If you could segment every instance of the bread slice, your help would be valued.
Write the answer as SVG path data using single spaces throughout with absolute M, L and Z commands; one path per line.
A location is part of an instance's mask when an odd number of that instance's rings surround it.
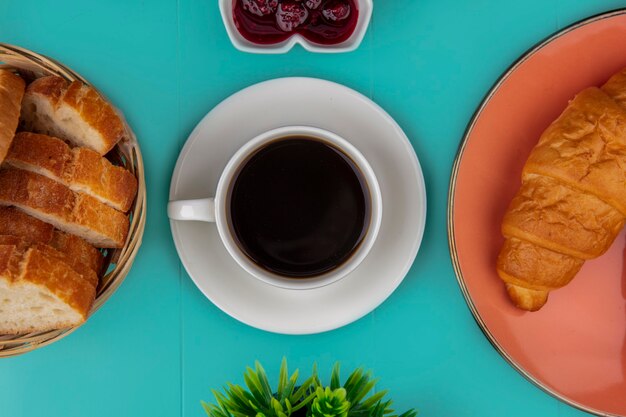
M 0 170 L 0 205 L 17 207 L 34 217 L 46 222 L 67 233 L 79 236 L 95 246 L 101 248 L 118 248 L 123 247 L 128 233 L 129 225 L 129 218 L 122 213 L 85 194 L 78 194 L 61 184 L 44 176 L 23 170 L 9 168 Z
M 54 234 L 54 227 L 49 224 L 30 216 L 18 209 L 13 207 L 0 207 L 0 235 L 11 235 L 26 238 L 33 243 L 42 243 L 46 244 L 52 241 Z
M 22 78 L 7 70 L 0 69 L 0 163 L 2 163 L 11 145 L 19 121 L 21 102 L 24 94 L 25 84 Z
M 14 207 L 0 207 L 0 235 L 9 235 L 23 238 L 30 243 L 36 243 L 48 245 L 59 251 L 68 255 L 72 260 L 82 263 L 99 275 L 102 271 L 104 260 L 103 254 L 98 250 L 81 238 L 73 235 L 70 235 L 55 229 L 52 225 L 44 222 L 29 215 Z
M 80 237 L 55 230 L 52 239 L 48 244 L 53 248 L 69 256 L 71 265 L 82 264 L 94 272 L 99 276 L 103 272 L 104 256 L 100 251 L 88 243 Z
M 59 260 L 65 263 L 81 275 L 81 277 L 91 285 L 97 288 L 99 280 L 95 271 L 75 257 L 71 251 L 71 247 L 60 248 L 58 249 L 48 245 L 39 243 L 33 243 L 22 237 L 10 235 L 0 235 L 0 245 L 16 245 L 23 253 L 30 248 L 35 248 L 45 255 Z
M 88 280 L 61 259 L 62 255 L 53 253 L 54 249 L 50 248 L 26 247 L 18 237 L 3 237 L 0 241 L 0 334 L 13 334 L 35 332 L 76 326 L 83 323 L 87 317 L 95 298 L 96 289 Z
M 115 166 L 105 158 L 94 151 L 83 147 L 71 148 L 62 140 L 47 135 L 24 132 L 20 132 L 15 137 L 11 148 L 5 160 L 5 164 L 40 174 L 62 183 L 75 192 L 83 192 L 120 211 L 127 212 L 135 197 L 137 190 L 137 180 L 134 175 L 122 167 Z
M 103 155 L 107 153 L 121 140 L 125 133 L 124 124 L 114 108 L 100 96 L 98 92 L 78 81 L 70 83 L 61 77 L 53 76 L 47 76 L 35 80 L 27 87 L 22 104 L 22 118 L 25 124 L 25 130 L 48 134 L 68 141 L 75 145 L 87 147 Z

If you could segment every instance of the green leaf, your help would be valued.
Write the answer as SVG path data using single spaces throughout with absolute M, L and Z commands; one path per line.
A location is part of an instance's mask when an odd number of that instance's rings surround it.
M 297 368 L 293 375 L 291 376 L 287 385 L 285 388 L 283 395 L 285 397 L 289 397 L 293 399 L 293 391 L 297 383 L 297 382 L 299 375 L 299 371 Z
M 244 381 L 253 397 L 261 404 L 268 405 L 271 398 L 263 392 L 263 387 L 256 374 L 251 368 L 247 368 L 247 372 L 244 375 Z
M 384 416 L 390 404 L 390 400 L 386 402 L 378 402 L 375 408 L 374 409 L 374 416 L 376 417 L 380 417 Z
M 214 406 L 210 405 L 203 401 L 201 401 L 201 404 L 206 414 L 210 417 L 221 417 L 219 408 L 218 408 Z
M 317 363 L 314 363 L 312 369 L 312 385 L 317 386 L 321 386 L 321 382 L 320 381 L 318 375 Z
M 310 394 L 301 401 L 298 405 L 293 408 L 293 412 L 295 412 L 310 404 L 311 401 L 315 398 L 316 394 L 314 390 L 310 393 Z
M 262 390 L 267 396 L 267 400 L 269 401 L 272 396 L 272 390 L 271 388 L 265 371 L 258 360 L 257 362 L 256 360 L 255 365 L 258 379 L 262 385 Z
M 370 408 L 384 398 L 388 391 L 387 390 L 383 390 L 383 391 L 377 393 L 373 395 L 366 400 L 362 403 L 364 408 Z
M 241 386 L 229 384 L 228 390 L 226 391 L 229 397 L 228 402 L 226 404 L 227 408 L 244 409 L 248 409 L 250 401 L 255 399 L 250 393 L 244 391 L 244 390 Z
M 271 406 L 274 411 L 277 415 L 281 414 L 283 412 L 283 408 L 279 401 L 274 398 L 272 398 L 271 401 Z
M 219 406 L 223 409 L 224 409 L 230 408 L 231 403 L 233 402 L 237 399 L 233 397 L 228 398 L 224 395 L 218 392 L 215 391 L 213 392 Z
M 364 373 L 361 367 L 352 373 L 348 379 L 344 387 L 347 391 L 348 395 L 348 400 L 352 402 L 353 404 L 356 403 L 355 398 L 360 395 L 363 389 L 367 384 L 369 376 Z
M 340 365 L 338 361 L 334 366 L 331 375 L 331 380 L 330 387 L 333 391 L 341 387 L 340 381 Z
M 310 388 L 313 383 L 316 379 L 318 375 L 314 375 L 310 377 L 309 377 L 292 396 L 293 400 L 297 401 L 305 395 Z
M 239 412 L 231 411 L 234 417 L 248 417 L 252 415 L 254 415 L 247 412 Z
M 282 397 L 286 397 L 290 394 L 285 390 L 288 386 L 288 372 L 286 359 L 287 358 L 283 357 L 279 373 L 279 379 L 277 391 Z
M 357 380 L 361 378 L 362 374 L 362 370 L 363 369 L 359 368 L 355 370 L 354 370 L 349 376 L 344 386 L 348 392 L 349 395 L 350 393 L 356 383 Z
M 369 379 L 369 374 L 361 381 L 366 382 L 364 386 L 360 385 L 356 390 L 352 398 L 350 399 L 352 403 L 359 403 L 374 387 L 377 383 L 377 380 L 366 381 Z

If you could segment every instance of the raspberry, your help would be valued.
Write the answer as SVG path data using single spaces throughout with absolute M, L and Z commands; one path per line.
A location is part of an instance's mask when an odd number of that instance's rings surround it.
M 261 17 L 267 15 L 271 14 L 275 12 L 278 6 L 278 0 L 243 0 L 243 8 L 251 13 Z
M 322 0 L 306 0 L 306 4 L 305 2 L 306 7 L 312 10 L 314 10 L 318 8 L 321 4 Z
M 340 2 L 335 2 L 331 5 L 325 7 L 322 11 L 323 16 L 328 20 L 334 22 L 341 21 L 347 19 L 350 15 L 351 9 L 349 4 L 344 2 L 338 1 Z
M 301 4 L 295 1 L 285 1 L 279 5 L 276 14 L 276 21 L 279 28 L 286 32 L 291 32 L 307 20 L 309 13 L 307 9 Z

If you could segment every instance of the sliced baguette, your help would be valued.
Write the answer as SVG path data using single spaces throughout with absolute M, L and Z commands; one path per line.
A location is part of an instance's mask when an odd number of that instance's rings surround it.
M 26 247 L 17 237 L 5 237 L 0 240 L 0 334 L 13 334 L 34 332 L 65 328 L 82 324 L 86 319 L 95 299 L 96 289 L 88 280 L 59 258 L 59 254 L 53 255 L 53 248 Z
M 54 227 L 49 224 L 30 216 L 18 209 L 13 207 L 0 207 L 0 235 L 11 235 L 26 238 L 35 243 L 42 243 L 46 244 L 52 241 L 54 234 Z
M 55 76 L 47 76 L 35 80 L 27 87 L 22 104 L 22 118 L 25 124 L 25 130 L 49 134 L 68 141 L 78 146 L 83 146 L 92 149 L 102 155 L 107 154 L 124 135 L 124 126 L 120 117 L 112 106 L 102 98 L 98 92 L 78 81 L 70 83 L 62 78 Z
M 124 244 L 128 233 L 129 221 L 127 216 L 116 210 L 87 195 L 75 193 L 63 185 L 46 177 L 30 172 L 13 168 L 0 169 L 0 205 L 17 207 L 34 217 L 51 224 L 62 231 L 81 237 L 96 247 L 103 248 L 121 248 Z
M 103 271 L 104 258 L 102 253 L 83 239 L 77 236 L 65 233 L 55 229 L 52 240 L 48 244 L 53 248 L 67 255 L 71 261 L 71 265 L 80 264 L 84 265 L 94 272 L 99 276 Z
M 116 209 L 124 212 L 128 211 L 135 197 L 137 190 L 137 181 L 134 175 L 124 168 L 116 166 L 93 150 L 82 147 L 70 148 L 64 141 L 47 135 L 21 132 L 15 136 L 13 143 L 5 160 L 5 164 L 40 174 L 62 183 L 74 191 L 85 193 Z
M 0 69 L 0 163 L 2 163 L 11 145 L 19 120 L 21 104 L 24 93 L 25 83 L 22 78 L 7 70 Z
M 78 259 L 72 257 L 71 253 L 65 253 L 55 249 L 51 246 L 39 244 L 31 245 L 42 253 L 51 258 L 54 258 L 65 263 L 81 276 L 85 281 L 95 288 L 97 288 L 99 281 L 98 275 L 89 267 Z
M 70 235 L 55 229 L 52 225 L 44 222 L 29 215 L 14 207 L 4 207 L 0 206 L 0 235 L 10 235 L 24 238 L 31 243 L 37 243 L 49 245 L 59 251 L 67 254 L 73 259 L 84 264 L 99 275 L 102 271 L 104 260 L 103 254 L 98 250 L 81 238 L 73 235 Z
M 0 235 L 0 245 L 16 245 L 18 249 L 24 252 L 30 248 L 35 248 L 45 255 L 59 260 L 64 262 L 81 275 L 81 277 L 91 285 L 97 288 L 99 280 L 95 271 L 75 257 L 71 249 L 71 246 L 62 247 L 57 249 L 50 245 L 39 243 L 34 243 L 23 237 L 11 235 Z M 67 251 L 69 247 L 71 251 Z

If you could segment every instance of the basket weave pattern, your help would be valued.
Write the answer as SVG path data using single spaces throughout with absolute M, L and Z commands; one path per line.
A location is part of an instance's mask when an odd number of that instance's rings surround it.
M 89 314 L 90 315 L 100 308 L 117 289 L 128 274 L 142 241 L 146 218 L 146 191 L 143 161 L 137 140 L 131 129 L 123 118 L 125 129 L 125 136 L 108 156 L 115 164 L 123 166 L 133 173 L 138 178 L 138 191 L 136 199 L 130 211 L 130 229 L 124 248 L 105 252 L 105 264 L 103 270 L 107 272 L 100 280 L 94 304 Z M 37 78 L 48 75 L 58 75 L 70 81 L 80 80 L 88 86 L 92 85 L 82 77 L 70 69 L 51 59 L 18 47 L 0 43 L 0 68 L 17 70 L 26 78 Z M 77 327 L 65 329 L 15 335 L 0 335 L 0 358 L 18 355 L 44 346 L 59 340 L 74 331 Z

